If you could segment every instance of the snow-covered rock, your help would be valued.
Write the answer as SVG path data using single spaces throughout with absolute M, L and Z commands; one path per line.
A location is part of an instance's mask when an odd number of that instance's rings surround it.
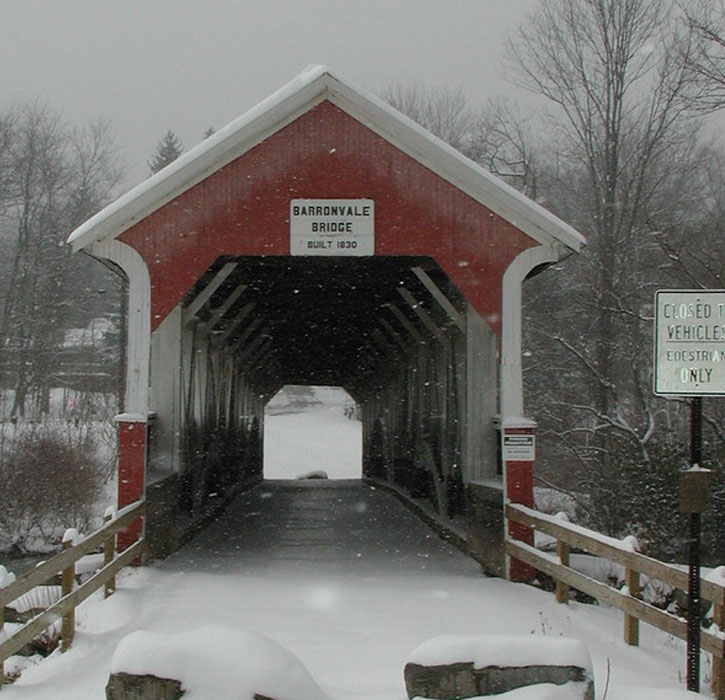
M 233 698 L 237 700 L 254 700 L 256 695 L 276 700 L 327 700 L 325 696 L 297 657 L 273 641 L 261 635 L 218 626 L 209 626 L 179 634 L 164 634 L 138 631 L 124 637 L 117 647 L 112 659 L 109 686 L 114 689 L 122 686 L 115 678 L 151 676 L 180 683 L 184 700 L 204 700 L 208 698 Z M 162 691 L 174 697 L 173 683 L 165 683 Z M 111 700 L 126 696 L 108 694 Z
M 585 645 L 579 641 L 563 637 L 507 635 L 446 635 L 429 640 L 413 651 L 404 670 L 406 688 L 409 698 L 474 698 L 505 693 L 526 686 L 560 686 L 559 691 L 566 689 L 565 697 L 583 700 L 594 700 L 594 688 L 591 658 Z

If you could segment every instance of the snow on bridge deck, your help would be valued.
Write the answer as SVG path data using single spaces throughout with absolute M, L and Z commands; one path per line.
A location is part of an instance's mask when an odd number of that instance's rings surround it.
M 691 696 L 677 690 L 683 688 L 685 645 L 644 626 L 641 648 L 626 647 L 621 640 L 621 614 L 602 607 L 577 604 L 558 606 L 552 593 L 482 575 L 474 562 L 442 541 L 388 493 L 356 482 L 310 482 L 268 482 L 236 499 L 221 518 L 174 555 L 160 563 L 125 573 L 119 580 L 119 591 L 107 601 L 94 597 L 77 609 L 78 631 L 72 649 L 26 671 L 16 684 L 3 689 L 3 700 L 70 700 L 103 698 L 112 655 L 121 638 L 136 630 L 175 634 L 214 624 L 265 634 L 296 654 L 332 700 L 404 700 L 403 668 L 410 652 L 427 639 L 443 634 L 528 634 L 574 637 L 588 644 L 593 660 L 599 698 L 606 684 L 607 664 L 612 664 L 607 700 L 683 700 Z

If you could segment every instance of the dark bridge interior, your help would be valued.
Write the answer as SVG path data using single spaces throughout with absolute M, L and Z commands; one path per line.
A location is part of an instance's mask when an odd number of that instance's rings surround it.
M 184 303 L 188 310 L 206 293 L 208 299 L 195 313 L 198 323 L 210 333 L 215 344 L 224 345 L 240 355 L 246 372 L 253 374 L 255 385 L 272 393 L 285 384 L 342 385 L 360 402 L 419 346 L 434 342 L 454 326 L 454 322 L 434 294 L 444 297 L 457 314 L 464 314 L 463 297 L 432 259 L 411 257 L 336 258 L 332 257 L 270 257 L 218 259 L 187 296 Z

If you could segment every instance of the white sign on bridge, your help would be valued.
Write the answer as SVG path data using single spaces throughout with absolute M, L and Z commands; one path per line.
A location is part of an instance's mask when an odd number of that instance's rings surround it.
M 319 256 L 368 256 L 374 254 L 374 201 L 370 199 L 293 199 L 290 203 L 290 255 Z
M 702 290 L 659 290 L 655 296 L 655 360 L 654 393 L 658 395 L 718 396 L 725 395 L 725 290 L 714 291 Z

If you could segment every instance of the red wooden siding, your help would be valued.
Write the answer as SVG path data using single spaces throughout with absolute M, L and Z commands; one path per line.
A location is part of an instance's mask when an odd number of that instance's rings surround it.
M 164 206 L 121 235 L 121 239 L 139 251 L 149 266 L 152 289 L 152 329 L 156 328 L 219 255 L 289 255 L 289 201 L 294 198 L 369 198 L 375 201 L 375 255 L 433 257 L 471 303 L 498 333 L 500 327 L 501 277 L 512 259 L 535 242 L 510 224 L 407 155 L 331 103 L 323 102 L 254 148 Z

